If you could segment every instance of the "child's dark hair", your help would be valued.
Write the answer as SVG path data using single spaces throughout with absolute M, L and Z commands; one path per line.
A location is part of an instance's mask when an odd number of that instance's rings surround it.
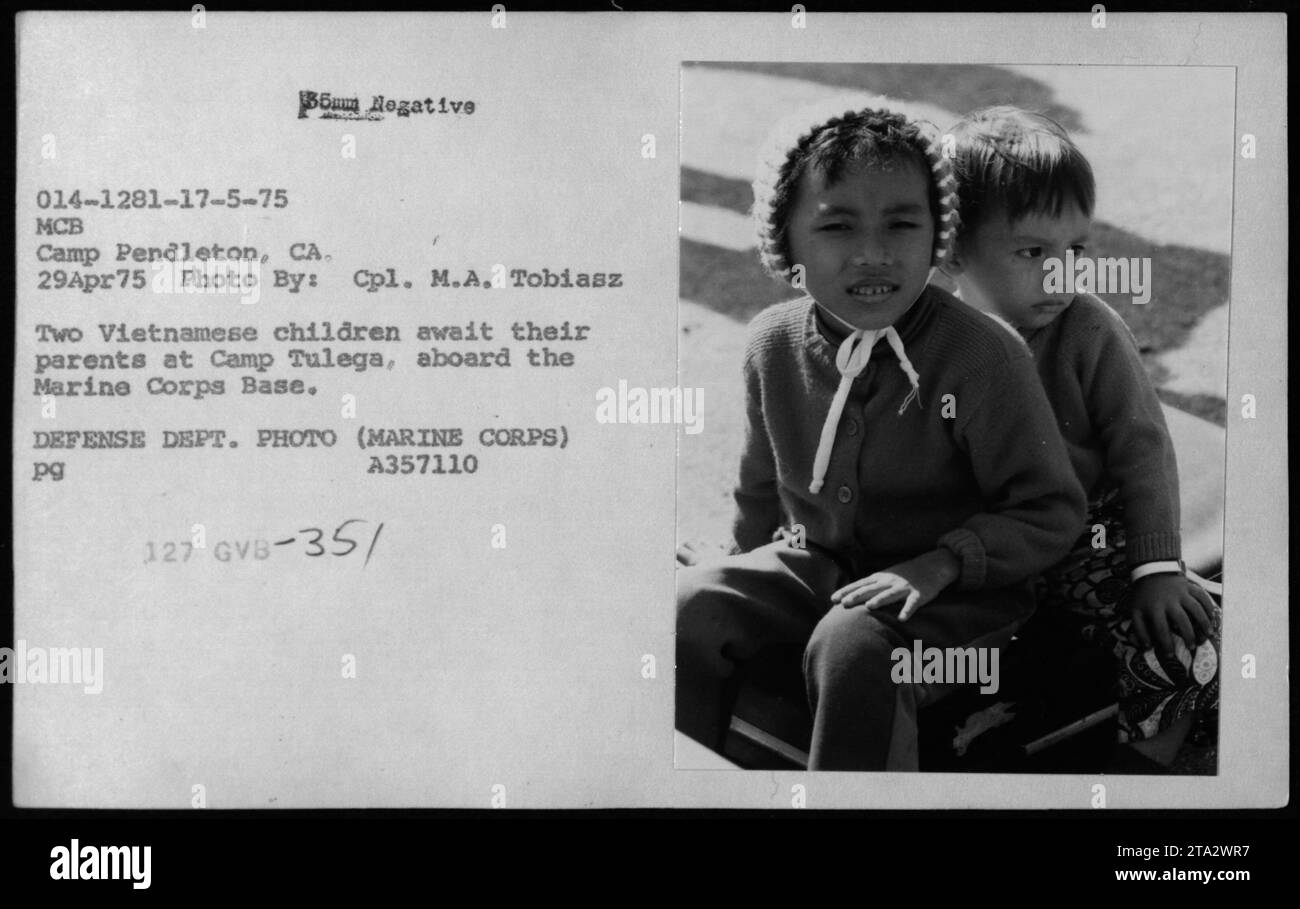
M 831 184 L 839 180 L 849 166 L 886 167 L 910 161 L 922 167 L 930 181 L 929 201 L 935 227 L 934 260 L 936 264 L 945 257 L 955 235 L 957 202 L 956 185 L 949 162 L 941 155 L 936 131 L 929 124 L 883 108 L 844 111 L 840 114 L 819 120 L 811 113 L 814 125 L 808 130 L 810 112 L 804 112 L 802 119 L 788 121 L 769 138 L 767 153 L 760 159 L 759 173 L 753 184 L 755 200 L 753 210 L 764 267 L 774 276 L 789 279 L 792 266 L 788 243 L 787 225 L 800 179 L 811 170 L 822 174 Z
M 1013 222 L 1029 214 L 1059 215 L 1066 202 L 1072 200 L 1090 218 L 1095 204 L 1095 183 L 1091 165 L 1061 126 L 1047 116 L 1010 106 L 996 106 L 978 110 L 964 116 L 951 130 L 955 143 L 954 167 L 958 178 L 963 227 L 970 229 L 996 209 Z

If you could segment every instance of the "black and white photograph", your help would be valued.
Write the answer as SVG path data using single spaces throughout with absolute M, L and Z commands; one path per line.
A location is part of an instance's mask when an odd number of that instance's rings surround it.
M 824 769 L 1215 774 L 1217 747 L 1235 73 L 1227 67 L 700 63 L 683 66 L 681 384 L 704 387 L 710 431 L 683 438 L 679 471 L 678 731 L 680 767 L 701 744 L 737 766 Z M 853 352 L 861 328 L 871 353 Z
M 0 650 L 0 736 L 7 756 L 0 815 L 18 833 L 4 869 L 52 890 L 187 892 L 229 859 L 236 887 L 261 872 L 296 887 L 299 866 L 351 874 L 475 876 L 439 844 L 469 819 L 848 821 L 875 863 L 959 853 L 982 875 L 1020 846 L 971 830 L 992 820 L 1021 830 L 1025 863 L 1094 880 L 1245 880 L 1269 839 L 1247 831 L 1181 842 L 1124 821 L 1292 814 L 1288 457 L 1287 18 L 1282 12 L 1140 12 L 1093 4 L 1052 12 L 839 11 L 802 3 L 743 11 L 600 8 L 538 11 L 506 2 L 448 11 L 24 10 L 11 17 L 14 190 L 11 341 L 11 595 Z M 1100 816 L 1073 857 L 1033 825 Z M 485 842 L 493 885 L 522 849 Z M 645 868 L 641 845 L 612 835 L 604 843 Z M 688 848 L 659 827 L 662 848 Z

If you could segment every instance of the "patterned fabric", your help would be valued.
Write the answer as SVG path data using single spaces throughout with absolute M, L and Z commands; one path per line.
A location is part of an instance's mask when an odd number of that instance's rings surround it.
M 1204 741 L 1217 717 L 1219 694 L 1218 657 L 1221 652 L 1222 611 L 1217 599 L 1210 616 L 1214 630 L 1210 638 L 1193 652 L 1175 635 L 1176 652 L 1173 660 L 1161 660 L 1154 650 L 1143 651 L 1132 629 L 1129 605 L 1129 571 L 1125 551 L 1123 507 L 1115 490 L 1090 505 L 1088 524 L 1071 554 L 1038 581 L 1039 611 L 1052 621 L 1069 623 L 1084 644 L 1109 650 L 1116 662 L 1117 676 L 1115 695 L 1119 702 L 1119 736 L 1121 743 L 1151 738 L 1189 714 L 1196 717 L 1192 741 Z

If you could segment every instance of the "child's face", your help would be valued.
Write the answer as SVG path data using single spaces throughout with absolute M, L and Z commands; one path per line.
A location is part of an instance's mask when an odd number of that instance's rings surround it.
M 807 292 L 822 306 L 855 327 L 874 331 L 892 324 L 917 300 L 927 281 L 934 240 L 934 225 L 929 202 L 929 175 L 914 161 L 893 162 L 888 170 L 855 166 L 848 168 L 834 185 L 828 185 L 824 175 L 808 170 L 801 178 L 788 222 L 787 235 L 792 264 L 804 266 Z
M 1088 238 L 1091 220 L 1072 199 L 1063 204 L 1060 214 L 1030 214 L 1012 223 L 1002 212 L 992 211 L 972 230 L 963 232 L 950 270 L 955 276 L 963 298 L 976 307 L 997 314 L 1018 328 L 1031 329 L 1045 326 L 1055 319 L 1071 302 L 1073 293 L 1048 293 L 1044 288 L 1047 275 L 1043 261 L 1051 256 L 1064 260 L 1068 249 L 1080 255 Z

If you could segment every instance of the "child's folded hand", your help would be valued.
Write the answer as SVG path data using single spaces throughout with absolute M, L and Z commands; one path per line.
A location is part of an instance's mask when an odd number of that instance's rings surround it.
M 860 605 L 873 609 L 901 601 L 903 605 L 898 618 L 905 621 L 920 608 L 930 602 L 959 576 L 960 567 L 955 556 L 946 550 L 935 550 L 853 582 L 834 592 L 831 597 L 832 603 L 850 608 Z
M 1172 656 L 1175 651 L 1173 633 L 1181 636 L 1191 652 L 1213 632 L 1210 616 L 1213 605 L 1208 593 L 1179 574 L 1155 574 L 1140 578 L 1133 586 L 1131 605 L 1133 629 L 1144 648 L 1156 647 L 1163 656 Z

